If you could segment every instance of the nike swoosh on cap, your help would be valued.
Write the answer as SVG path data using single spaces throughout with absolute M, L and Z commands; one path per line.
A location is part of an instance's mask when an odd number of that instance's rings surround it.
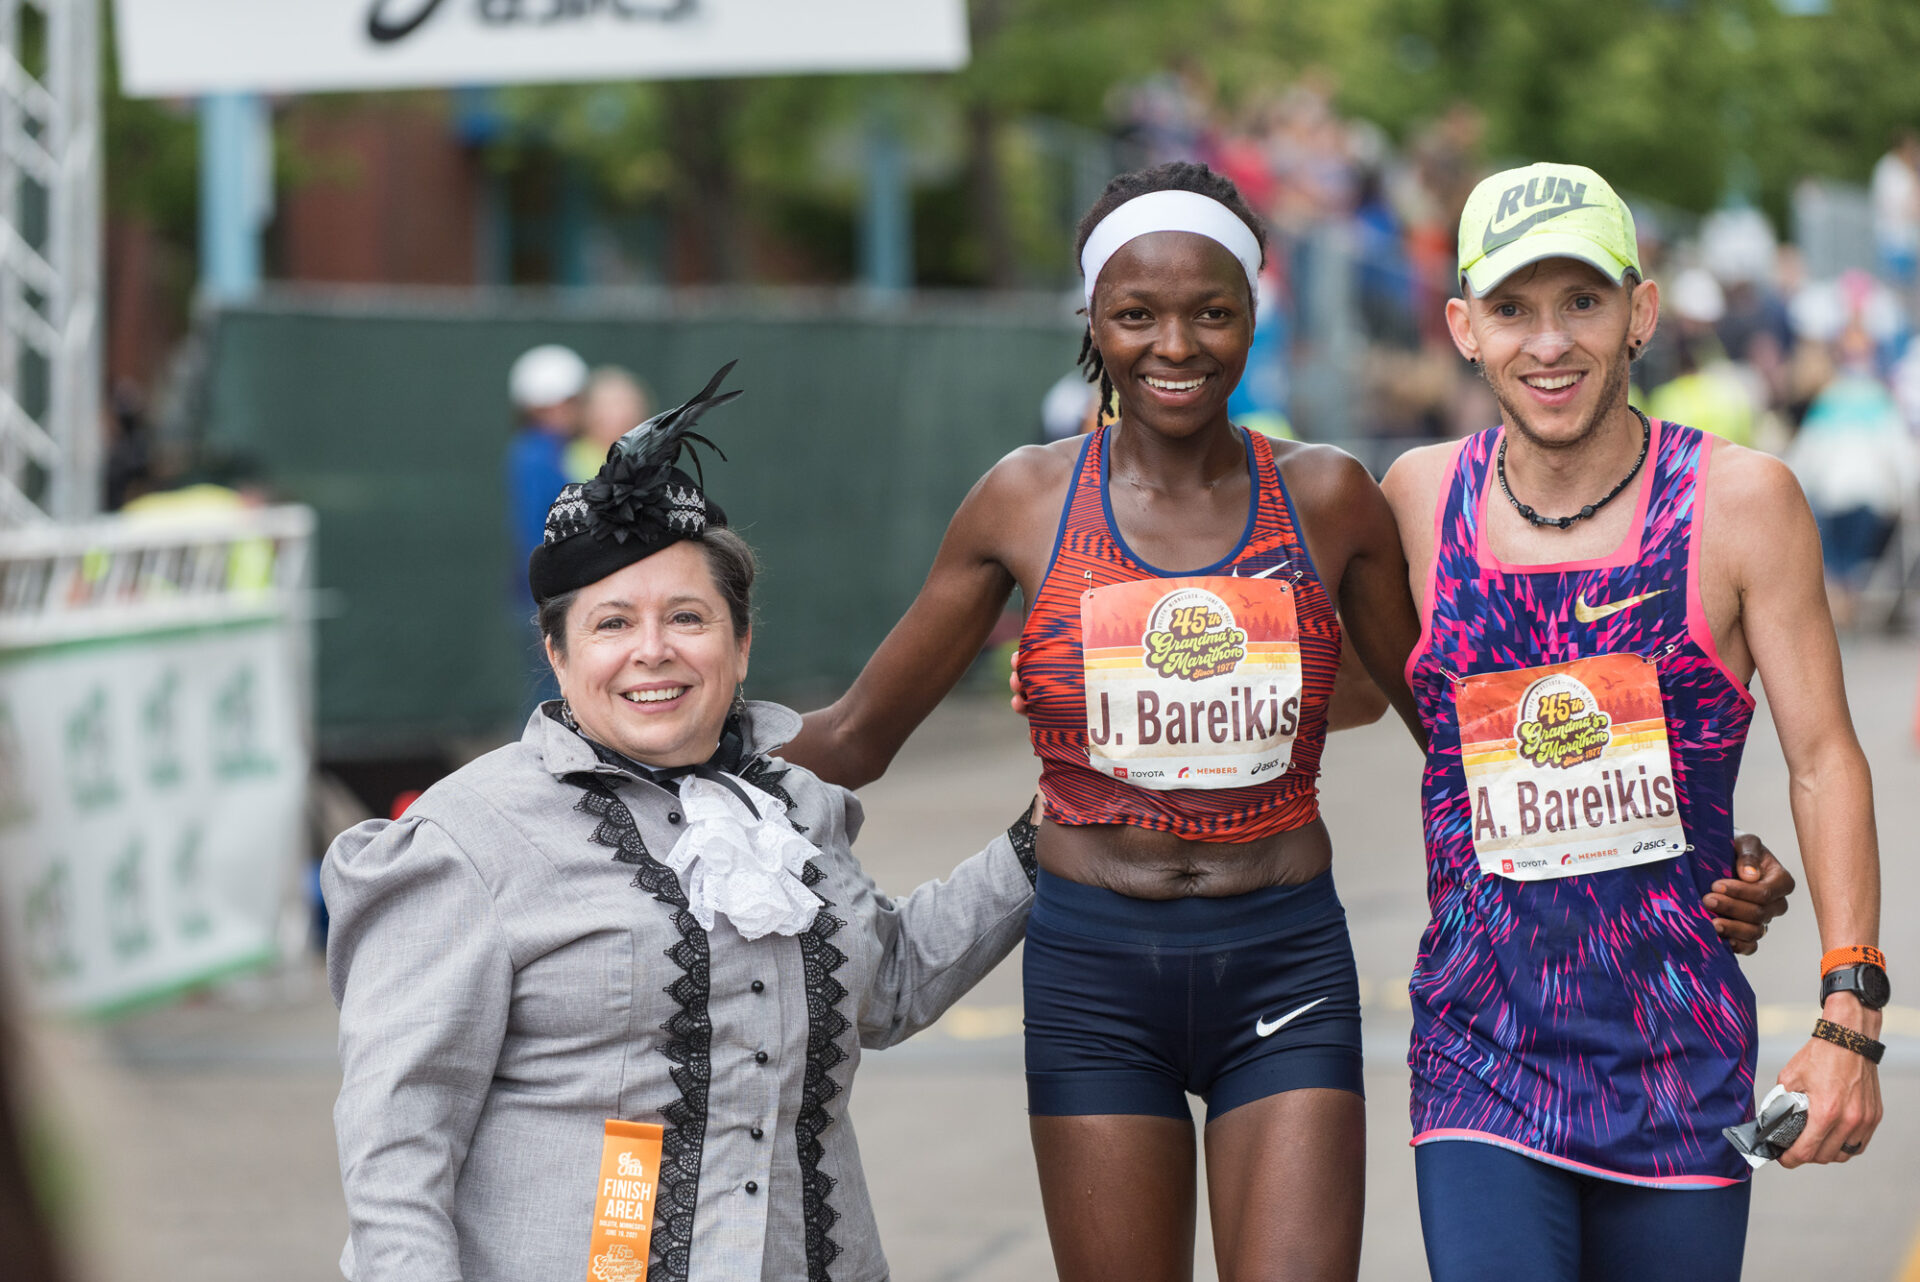
M 1535 226 L 1579 209 L 1600 207 L 1592 202 L 1579 202 L 1533 214 L 1496 235 L 1491 219 L 1483 235 L 1482 257 L 1518 240 Z
M 1263 1038 L 1270 1036 L 1295 1018 L 1325 1001 L 1326 996 L 1306 1004 L 1288 1013 L 1270 1024 L 1263 1018 L 1256 1020 L 1256 1035 Z
M 1589 605 L 1583 592 L 1576 599 L 1573 613 L 1577 621 L 1584 623 L 1592 623 L 1629 608 L 1664 593 L 1668 589 L 1659 589 L 1597 606 Z

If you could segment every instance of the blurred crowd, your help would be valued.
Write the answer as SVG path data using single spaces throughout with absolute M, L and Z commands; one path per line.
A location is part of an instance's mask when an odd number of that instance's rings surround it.
M 1269 227 L 1269 258 L 1262 284 L 1259 337 L 1235 413 L 1244 422 L 1319 438 L 1445 438 L 1485 425 L 1494 407 L 1482 388 L 1466 378 L 1445 331 L 1444 300 L 1453 294 L 1458 216 L 1473 185 L 1487 172 L 1480 113 L 1462 103 L 1396 145 L 1377 124 L 1340 115 L 1334 104 L 1337 86 L 1325 73 L 1309 71 L 1288 88 L 1257 96 L 1232 112 L 1219 107 L 1209 78 L 1190 67 L 1129 87 L 1110 104 L 1128 167 L 1181 159 L 1202 161 L 1231 178 Z M 1342 370 L 1322 387 L 1312 386 L 1312 371 Z
M 1269 225 L 1269 256 L 1254 354 L 1234 408 L 1237 420 L 1276 434 L 1340 440 L 1378 469 L 1407 444 L 1456 437 L 1494 423 L 1499 412 L 1487 390 L 1454 351 L 1444 324 L 1444 300 L 1455 294 L 1456 230 L 1472 185 L 1490 170 L 1479 113 L 1462 103 L 1395 144 L 1376 124 L 1340 115 L 1332 78 L 1310 71 L 1290 86 L 1227 111 L 1204 74 L 1186 68 L 1127 88 L 1111 105 L 1128 164 L 1199 159 L 1231 177 Z M 1860 247 L 1863 265 L 1820 279 L 1759 210 L 1736 205 L 1693 222 L 1654 207 L 1636 207 L 1642 263 L 1662 290 L 1662 328 L 1635 368 L 1635 403 L 1652 416 L 1684 422 L 1783 457 L 1799 477 L 1820 522 L 1836 620 L 1842 626 L 1904 622 L 1906 584 L 1920 557 L 1920 402 L 1920 134 L 1904 132 L 1869 176 L 1874 244 Z M 1608 177 L 1631 194 L 1631 173 Z
M 1205 70 L 1189 64 L 1117 90 L 1109 103 L 1120 168 L 1196 159 L 1231 177 L 1270 229 L 1254 350 L 1231 409 L 1237 421 L 1277 436 L 1339 441 L 1379 472 L 1407 445 L 1462 436 L 1496 421 L 1494 399 L 1452 348 L 1443 303 L 1454 294 L 1459 213 L 1477 180 L 1512 157 L 1489 158 L 1481 113 L 1462 102 L 1397 140 L 1373 122 L 1341 114 L 1335 80 L 1319 70 L 1228 107 Z M 1662 328 L 1635 368 L 1636 403 L 1653 416 L 1685 422 L 1788 459 L 1821 519 L 1837 618 L 1843 626 L 1903 618 L 1906 584 L 1920 559 L 1920 345 L 1920 133 L 1907 130 L 1860 182 L 1861 227 L 1846 234 L 1848 270 L 1823 251 L 1816 266 L 1754 207 L 1730 206 L 1701 219 L 1636 200 L 1642 264 L 1662 289 Z M 647 415 L 647 391 L 622 369 L 592 370 L 573 352 L 547 347 L 526 354 L 511 375 L 516 431 L 505 471 L 520 564 L 538 538 L 546 502 L 562 483 L 591 475 L 612 439 Z M 122 387 L 113 395 L 104 494 L 110 511 L 256 504 L 264 492 L 238 462 L 199 456 L 190 469 L 160 448 L 137 393 Z M 1090 423 L 1090 392 L 1077 374 L 1064 375 L 1042 408 L 1048 436 L 1070 435 Z M 1607 175 L 1632 201 L 1634 174 Z

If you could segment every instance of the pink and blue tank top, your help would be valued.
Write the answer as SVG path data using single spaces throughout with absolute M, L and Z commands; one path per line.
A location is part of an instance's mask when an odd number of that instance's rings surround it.
M 1715 1187 L 1747 1178 L 1750 1171 L 1719 1132 L 1751 1116 L 1756 1040 L 1754 996 L 1729 947 L 1716 935 L 1701 899 L 1715 879 L 1733 876 L 1731 800 L 1754 700 L 1721 663 L 1700 603 L 1699 512 L 1712 442 L 1695 429 L 1656 421 L 1634 530 L 1614 553 L 1597 560 L 1545 565 L 1503 564 L 1484 539 L 1498 427 L 1463 441 L 1437 510 L 1435 554 L 1425 594 L 1422 637 L 1407 670 L 1431 742 L 1422 785 L 1430 915 L 1409 989 L 1415 1018 L 1409 1059 L 1414 1144 L 1458 1138 L 1493 1143 L 1583 1173 L 1654 1187 Z

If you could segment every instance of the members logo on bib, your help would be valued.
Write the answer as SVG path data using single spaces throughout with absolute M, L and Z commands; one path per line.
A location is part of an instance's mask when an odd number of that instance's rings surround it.
M 1214 789 L 1246 786 L 1287 770 L 1301 718 L 1301 678 L 1297 613 L 1290 583 L 1230 576 L 1138 580 L 1091 590 L 1082 597 L 1082 631 L 1090 766 L 1135 786 L 1153 789 Z
M 1246 657 L 1247 632 L 1236 625 L 1232 610 L 1221 597 L 1205 589 L 1191 588 L 1168 594 L 1155 606 L 1142 639 L 1145 666 L 1166 678 L 1196 682 L 1233 673 Z

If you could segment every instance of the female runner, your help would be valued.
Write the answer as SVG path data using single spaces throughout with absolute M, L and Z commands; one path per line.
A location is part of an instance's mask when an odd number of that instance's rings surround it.
M 1333 447 L 1274 441 L 1235 428 L 1225 408 L 1248 358 L 1262 248 L 1259 223 L 1230 182 L 1200 165 L 1177 163 L 1117 177 L 1079 225 L 1078 250 L 1089 293 L 1083 361 L 1120 419 L 1077 439 L 1015 450 L 976 484 L 955 516 L 921 593 L 843 698 L 811 716 L 785 757 L 851 788 L 881 776 L 903 742 L 968 669 L 1016 585 L 1029 605 L 1019 661 L 1046 808 L 1036 839 L 1040 869 L 1024 960 L 1029 1112 L 1047 1222 L 1061 1279 L 1190 1279 L 1195 1211 L 1195 1138 L 1186 1094 L 1204 1098 L 1211 1221 L 1220 1276 L 1351 1279 L 1358 1273 L 1364 1181 L 1364 1121 L 1357 979 L 1315 788 L 1345 624 L 1351 647 L 1418 741 L 1425 741 L 1401 668 L 1419 634 L 1396 524 L 1376 483 L 1356 460 Z

